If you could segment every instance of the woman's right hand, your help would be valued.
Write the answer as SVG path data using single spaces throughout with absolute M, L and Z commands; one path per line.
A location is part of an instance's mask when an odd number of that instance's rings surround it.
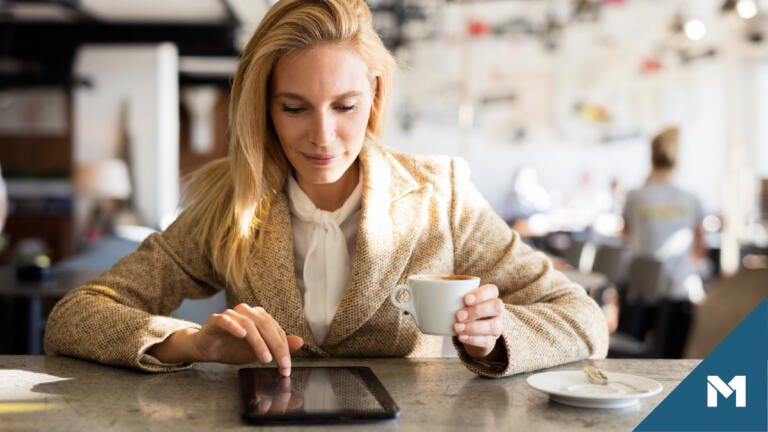
M 210 361 L 234 364 L 239 364 L 257 361 L 268 363 L 275 359 L 282 375 L 290 376 L 291 361 L 290 353 L 299 349 L 303 344 L 302 338 L 294 335 L 287 335 L 277 322 L 262 307 L 251 307 L 243 302 L 233 309 L 228 309 L 222 313 L 211 315 L 199 331 L 194 334 L 192 341 L 192 349 L 198 361 Z
M 276 359 L 281 375 L 290 376 L 291 363 L 290 354 L 303 346 L 303 338 L 292 335 L 287 335 L 277 322 L 261 307 L 253 308 L 243 303 L 220 314 L 212 314 L 201 328 L 184 328 L 173 333 L 164 341 L 149 348 L 147 353 L 166 363 L 187 362 L 205 362 L 210 361 L 234 364 L 240 364 L 258 361 L 266 363 Z

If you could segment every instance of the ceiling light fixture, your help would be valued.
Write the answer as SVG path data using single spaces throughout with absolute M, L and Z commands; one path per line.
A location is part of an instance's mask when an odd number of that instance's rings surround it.
M 706 27 L 704 23 L 700 20 L 696 19 L 690 19 L 685 23 L 684 27 L 684 31 L 687 38 L 693 41 L 697 41 L 703 38 L 706 34 Z
M 758 11 L 757 6 L 754 0 L 739 0 L 736 5 L 736 10 L 739 16 L 744 19 L 748 19 L 752 18 L 757 15 Z

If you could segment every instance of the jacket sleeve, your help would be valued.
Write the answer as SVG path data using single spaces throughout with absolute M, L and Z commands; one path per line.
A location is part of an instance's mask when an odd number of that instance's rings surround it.
M 170 313 L 179 307 L 184 298 L 203 298 L 212 296 L 222 288 L 207 258 L 197 250 L 196 239 L 185 233 L 174 223 L 163 234 L 152 234 L 141 244 L 137 251 L 123 258 L 111 269 L 68 294 L 56 304 L 48 319 L 44 340 L 45 354 L 71 356 L 112 365 L 129 367 L 151 372 L 161 372 L 187 368 L 190 364 L 165 365 L 144 356 L 148 348 L 163 341 L 175 331 L 189 327 L 201 327 L 195 323 L 169 317 Z
M 570 281 L 561 273 L 553 268 L 551 261 L 543 254 L 532 249 L 499 217 L 469 181 L 469 168 L 461 159 L 452 159 L 453 192 L 451 220 L 454 244 L 455 267 L 457 274 L 469 274 L 479 276 L 482 284 L 492 283 L 498 286 L 501 298 L 505 304 L 504 324 L 502 338 L 506 353 L 506 361 L 496 364 L 476 360 L 466 354 L 462 344 L 454 337 L 453 341 L 461 359 L 469 369 L 478 374 L 491 377 L 500 377 L 553 366 L 586 358 L 605 358 L 608 348 L 608 328 L 602 311 L 581 286 Z

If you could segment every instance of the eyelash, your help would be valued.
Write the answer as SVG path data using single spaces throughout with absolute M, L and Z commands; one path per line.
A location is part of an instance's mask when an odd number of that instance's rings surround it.
M 295 108 L 286 106 L 282 106 L 282 111 L 291 114 L 298 114 L 306 110 L 304 108 Z M 353 105 L 337 106 L 335 109 L 342 112 L 349 112 L 354 110 L 358 106 L 355 104 L 351 104 Z

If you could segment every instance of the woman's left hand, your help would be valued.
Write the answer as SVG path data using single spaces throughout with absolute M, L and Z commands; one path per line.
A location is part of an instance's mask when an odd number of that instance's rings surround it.
M 499 297 L 498 287 L 492 284 L 485 284 L 465 295 L 464 300 L 466 307 L 456 312 L 456 321 L 454 328 L 459 340 L 464 346 L 467 354 L 474 358 L 484 358 L 492 353 L 503 330 L 503 324 L 504 304 Z

